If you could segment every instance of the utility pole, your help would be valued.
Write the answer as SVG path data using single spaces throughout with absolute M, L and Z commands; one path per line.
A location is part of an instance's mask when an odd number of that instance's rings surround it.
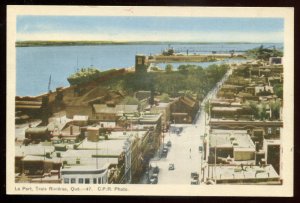
M 48 85 L 48 94 L 50 92 L 51 80 L 51 73 L 50 75 Z
M 215 179 L 214 177 L 216 183 L 217 174 L 216 173 L 216 168 L 217 154 L 217 140 L 216 138 L 215 147 L 215 157 L 214 170 L 214 175 Z
M 98 140 L 96 143 L 96 169 L 98 169 Z

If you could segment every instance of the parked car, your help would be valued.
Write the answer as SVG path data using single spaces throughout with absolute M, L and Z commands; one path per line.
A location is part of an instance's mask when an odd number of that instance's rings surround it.
M 199 179 L 197 179 L 193 178 L 191 181 L 191 185 L 198 185 L 199 183 Z
M 153 173 L 154 174 L 158 174 L 159 172 L 159 167 L 157 165 L 155 168 L 154 166 Z
M 173 146 L 172 145 L 171 141 L 168 141 L 166 145 L 169 147 Z
M 169 170 L 174 170 L 175 168 L 174 164 L 172 163 L 170 163 L 169 166 Z
M 199 174 L 196 172 L 192 172 L 191 175 L 191 184 L 194 185 L 198 185 L 199 183 Z
M 150 179 L 150 184 L 157 184 L 158 182 L 158 178 L 157 174 L 155 174 L 157 175 L 153 174 Z
M 196 172 L 192 172 L 191 174 L 191 178 L 197 178 L 198 179 L 199 178 L 199 174 Z
M 168 152 L 168 148 L 163 148 L 163 151 L 161 151 L 165 154 L 169 153 Z

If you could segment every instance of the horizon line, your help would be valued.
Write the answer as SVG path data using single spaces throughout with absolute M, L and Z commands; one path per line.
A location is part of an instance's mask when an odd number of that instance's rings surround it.
M 139 40 L 133 41 L 115 40 L 17 40 L 15 41 L 16 43 L 21 42 L 92 42 L 111 43 L 204 43 L 246 43 L 252 44 L 269 43 L 285 43 L 283 42 L 274 42 L 264 41 L 260 42 L 242 41 L 167 41 L 149 40 Z

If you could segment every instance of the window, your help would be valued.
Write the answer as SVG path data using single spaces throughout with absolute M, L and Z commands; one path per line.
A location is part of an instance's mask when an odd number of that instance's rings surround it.
M 83 184 L 83 178 L 79 178 L 79 184 Z
M 93 184 L 97 184 L 97 179 L 95 178 L 93 178 Z
M 69 178 L 64 178 L 64 182 L 65 184 L 69 184 Z
M 138 58 L 138 62 L 137 62 L 140 66 L 142 63 L 142 58 Z
M 268 134 L 272 134 L 272 128 L 268 128 Z
M 71 178 L 71 182 L 72 184 L 76 183 L 76 179 L 75 178 Z
M 90 179 L 89 178 L 85 178 L 85 184 L 89 184 L 90 183 Z

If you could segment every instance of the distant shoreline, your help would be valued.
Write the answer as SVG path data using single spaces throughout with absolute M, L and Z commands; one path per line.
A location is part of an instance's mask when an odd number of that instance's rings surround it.
M 17 41 L 15 44 L 16 47 L 34 47 L 55 46 L 83 46 L 110 45 L 130 45 L 143 44 L 147 45 L 156 44 L 166 44 L 166 45 L 170 44 L 174 45 L 181 44 L 279 44 L 281 43 L 264 42 L 260 43 L 244 42 L 170 42 L 164 41 L 160 42 L 156 41 L 133 41 L 129 42 L 107 41 Z

